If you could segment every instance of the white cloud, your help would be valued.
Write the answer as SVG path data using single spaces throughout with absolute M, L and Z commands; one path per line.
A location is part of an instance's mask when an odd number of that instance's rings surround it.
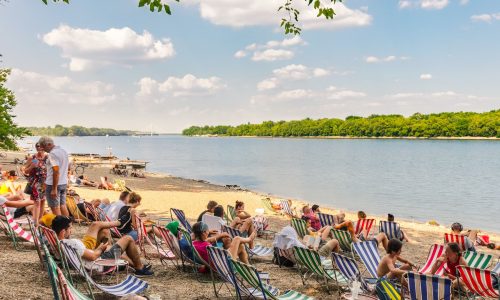
M 246 56 L 247 55 L 245 51 L 241 50 L 240 50 L 238 51 L 234 54 L 235 59 L 236 58 L 242 58 Z
M 289 50 L 279 49 L 266 49 L 268 50 L 258 51 L 254 52 L 252 59 L 254 61 L 270 61 L 285 60 L 293 58 L 294 54 L 295 53 Z
M 420 77 L 421 80 L 428 80 L 432 79 L 432 74 L 421 74 Z
M 465 5 L 469 3 L 469 0 L 460 0 L 460 5 Z
M 421 8 L 426 9 L 434 9 L 439 10 L 444 8 L 449 4 L 449 0 L 421 0 L 420 4 Z
M 312 93 L 310 90 L 300 89 L 296 89 L 292 90 L 288 90 L 280 92 L 276 97 L 277 99 L 286 100 L 291 100 L 308 98 L 312 97 Z
M 412 98 L 419 97 L 425 95 L 422 93 L 395 93 L 397 94 L 390 95 L 390 97 L 398 99 L 405 98 Z
M 57 109 L 57 105 L 61 103 L 95 105 L 100 105 L 117 100 L 113 85 L 98 81 L 78 82 L 66 76 L 55 76 L 17 69 L 13 69 L 8 81 L 8 85 L 16 94 L 18 101 L 27 102 L 35 104 L 43 104 L 54 105 L 54 109 Z
M 405 0 L 400 0 L 398 3 L 399 8 L 402 9 L 408 8 L 413 6 L 413 3 L 411 1 Z
M 445 97 L 458 96 L 458 94 L 452 91 L 447 91 L 443 92 L 436 92 L 431 94 L 432 97 Z
M 473 15 L 470 17 L 472 21 L 480 22 L 484 22 L 491 23 L 496 20 L 500 20 L 500 13 L 495 13 L 497 14 L 489 14 Z
M 221 25 L 233 27 L 259 26 L 266 25 L 277 26 L 281 18 L 286 15 L 279 13 L 275 13 L 281 4 L 279 2 L 264 0 L 246 1 L 248 0 L 202 0 L 200 3 L 200 12 L 202 17 L 217 25 Z M 347 7 L 341 2 L 331 6 L 334 8 L 336 15 L 333 20 L 326 20 L 322 17 L 318 18 L 317 13 L 312 7 L 308 7 L 305 1 L 298 1 L 294 4 L 301 12 L 300 16 L 301 24 L 304 29 L 320 29 L 318 28 L 332 29 L 348 27 L 357 27 L 370 25 L 373 17 L 361 9 L 351 9 Z
M 145 98 L 153 97 L 155 102 L 162 102 L 165 98 L 170 96 L 175 98 L 180 97 L 202 96 L 207 95 L 211 95 L 226 87 L 220 78 L 216 77 L 202 78 L 198 78 L 190 73 L 182 77 L 169 77 L 162 83 L 148 77 L 144 77 L 138 81 L 139 91 L 136 95 Z
M 387 96 L 394 99 L 415 98 L 424 99 L 441 98 L 448 98 L 452 97 L 454 99 L 459 99 L 478 100 L 482 100 L 489 99 L 486 97 L 478 96 L 476 95 L 464 94 L 449 90 L 447 91 L 440 91 L 429 93 L 414 92 L 400 93 L 393 94 Z
M 278 83 L 278 82 L 277 78 L 273 77 L 273 78 L 266 79 L 258 83 L 257 86 L 258 91 L 263 91 L 273 89 L 277 87 Z
M 392 55 L 389 56 L 383 57 L 369 56 L 365 57 L 365 62 L 370 63 L 376 63 L 387 62 L 407 60 L 410 58 L 406 56 L 401 56 L 399 57 Z
M 327 76 L 332 73 L 330 71 L 322 68 L 310 68 L 304 65 L 300 64 L 292 64 L 284 67 L 273 70 L 273 77 L 266 79 L 262 81 L 257 84 L 257 89 L 260 91 L 266 90 L 273 89 L 287 80 L 302 80 Z
M 155 39 L 149 32 L 145 31 L 141 34 L 136 33 L 135 31 L 127 27 L 119 28 L 111 28 L 105 31 L 77 28 L 73 28 L 66 25 L 60 25 L 59 27 L 52 30 L 42 37 L 43 41 L 48 45 L 61 48 L 63 57 L 69 59 L 69 69 L 73 71 L 83 71 L 91 68 L 109 65 L 111 64 L 129 66 L 139 62 L 154 61 L 170 58 L 176 54 L 172 42 L 168 39 Z
M 366 95 L 365 93 L 346 89 L 340 89 L 334 86 L 331 86 L 326 89 L 326 95 L 328 99 L 332 99 L 337 100 L 348 98 L 356 98 L 365 97 Z
M 321 77 L 328 76 L 330 73 L 330 71 L 325 69 L 319 68 L 315 68 L 313 71 L 313 76 L 316 77 Z

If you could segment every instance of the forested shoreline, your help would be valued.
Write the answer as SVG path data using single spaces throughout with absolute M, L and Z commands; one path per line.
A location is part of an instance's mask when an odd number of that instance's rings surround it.
M 215 126 L 190 126 L 181 133 L 188 136 L 203 135 L 237 136 L 299 137 L 389 137 L 400 138 L 409 137 L 422 138 L 445 137 L 471 137 L 500 138 L 500 109 L 484 113 L 466 112 L 448 112 L 432 114 L 424 114 L 416 113 L 408 117 L 400 115 L 372 115 L 368 117 L 349 116 L 344 120 L 336 118 L 310 119 L 287 121 L 268 121 L 258 124 L 243 124 L 236 126 L 221 125 Z
M 56 125 L 53 127 L 27 127 L 31 134 L 35 136 L 93 136 L 124 136 L 133 135 L 137 133 L 135 131 L 125 130 L 118 130 L 107 128 L 94 128 L 96 127 L 89 128 L 81 126 L 73 125 L 75 126 L 65 127 L 61 125 Z

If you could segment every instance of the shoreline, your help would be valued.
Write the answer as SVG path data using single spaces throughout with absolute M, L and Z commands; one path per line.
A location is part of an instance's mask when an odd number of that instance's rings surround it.
M 347 140 L 417 140 L 421 141 L 428 140 L 454 140 L 477 141 L 500 141 L 500 138 L 494 137 L 475 137 L 471 136 L 465 137 L 384 137 L 372 137 L 338 136 L 238 136 L 216 135 L 195 135 L 191 136 L 187 135 L 181 135 L 187 137 L 197 137 L 220 138 L 262 138 L 271 139 L 275 138 L 280 139 L 318 139 Z

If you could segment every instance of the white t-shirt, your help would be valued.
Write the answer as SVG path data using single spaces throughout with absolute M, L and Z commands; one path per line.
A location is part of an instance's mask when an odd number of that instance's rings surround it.
M 215 216 L 210 215 L 208 214 L 204 214 L 202 217 L 202 222 L 206 223 L 208 226 L 210 231 L 211 230 L 216 230 L 221 233 L 222 225 L 226 225 L 226 224 L 222 218 Z
M 5 204 L 8 200 L 4 197 L 0 196 L 0 206 Z M 16 208 L 8 207 L 7 208 L 7 209 L 13 218 L 14 211 L 15 213 Z
M 107 211 L 106 214 L 108 218 L 112 221 L 114 221 L 118 219 L 118 215 L 120 210 L 125 204 L 123 201 L 119 200 L 110 204 L 110 206 Z
M 68 174 L 69 160 L 67 152 L 63 149 L 56 145 L 49 153 L 46 165 L 47 171 L 47 175 L 45 183 L 48 185 L 53 185 L 53 167 L 58 165 L 59 169 L 59 178 L 58 185 L 67 185 Z
M 64 243 L 70 246 L 75 249 L 79 257 L 82 257 L 86 248 L 82 241 L 78 239 L 64 239 Z

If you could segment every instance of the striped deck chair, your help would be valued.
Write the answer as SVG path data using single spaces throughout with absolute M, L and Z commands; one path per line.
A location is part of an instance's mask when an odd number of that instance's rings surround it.
M 500 263 L 499 261 L 493 269 L 492 272 L 500 276 Z
M 337 253 L 332 252 L 332 260 L 334 265 L 342 274 L 346 279 L 350 282 L 357 280 L 361 283 L 361 287 L 364 292 L 368 293 L 372 293 L 374 290 L 374 286 L 376 282 L 377 278 L 365 278 L 361 276 L 361 273 L 354 259 L 347 257 Z M 342 286 L 337 282 L 339 294 Z
M 163 241 L 167 247 L 167 249 L 164 248 L 161 243 L 159 243 L 155 238 L 156 246 L 159 252 L 161 251 L 166 252 L 167 250 L 171 251 L 174 256 L 175 257 L 169 258 L 160 255 L 160 262 L 166 266 L 170 260 L 174 265 L 174 266 L 178 267 L 178 259 L 181 259 L 181 255 L 182 256 L 178 240 L 169 230 L 163 227 L 157 226 L 154 225 L 154 228 L 159 232 L 161 236 Z
M 321 261 L 319 254 L 315 251 L 305 248 L 294 246 L 295 257 L 298 263 L 299 269 L 300 274 L 301 272 L 301 280 L 305 286 L 307 279 L 314 275 L 320 279 L 323 279 L 328 291 L 328 280 L 334 280 L 339 284 L 347 284 L 347 280 L 340 272 L 330 269 L 325 269 Z M 306 269 L 303 271 L 302 269 Z
M 385 279 L 379 279 L 377 282 L 376 288 L 376 292 L 379 300 L 400 300 L 402 299 L 400 293 L 392 283 Z
M 231 285 L 235 289 L 235 293 L 239 296 L 235 298 L 240 298 L 239 295 L 238 284 L 235 279 L 234 275 L 231 270 L 229 263 L 230 257 L 231 257 L 228 251 L 217 247 L 209 246 L 207 249 L 211 266 L 212 266 L 211 270 L 212 280 L 215 296 L 218 297 L 220 292 L 221 287 L 224 285 L 228 288 L 229 292 L 231 292 L 231 288 L 227 284 Z M 215 281 L 213 276 L 213 272 L 217 273 L 217 275 L 224 281 L 218 289 L 216 286 Z
M 380 221 L 379 226 L 379 232 L 381 232 L 385 233 L 388 239 L 396 239 L 401 240 L 402 238 L 402 234 L 399 223 L 395 222 L 384 221 Z
M 92 205 L 93 215 L 97 217 L 96 221 L 97 220 L 98 220 L 102 222 L 112 222 L 112 221 L 100 207 L 93 207 Z M 117 227 L 116 227 L 109 228 L 109 229 L 113 238 L 121 238 L 122 236 Z
M 71 196 L 67 196 L 66 199 L 66 205 L 69 212 L 73 217 L 79 224 L 82 222 L 86 223 L 90 223 L 91 221 L 83 214 L 81 212 L 78 208 L 75 199 Z
M 10 213 L 5 204 L 2 205 L 3 216 L 5 217 L 5 221 L 7 226 L 8 236 L 9 234 L 13 242 L 13 244 L 16 250 L 20 250 L 19 244 L 18 237 L 25 241 L 32 243 L 34 242 L 31 233 L 24 230 L 17 222 Z
M 234 260 L 235 259 L 230 259 L 230 264 L 233 269 L 242 279 L 242 284 L 246 283 L 256 290 L 259 294 L 255 295 L 256 298 L 271 299 L 285 299 L 290 300 L 294 299 L 301 300 L 308 300 L 313 298 L 295 291 L 293 290 L 289 290 L 284 293 L 280 295 L 279 289 L 270 285 L 263 283 L 258 272 L 253 266 Z
M 296 218 L 292 218 L 291 221 L 291 227 L 293 227 L 297 233 L 298 237 L 301 239 L 302 239 L 308 234 L 307 225 L 305 221 L 301 219 Z
M 340 248 L 345 252 L 351 252 L 352 239 L 351 234 L 347 231 L 341 230 L 331 229 L 331 232 L 333 236 L 339 243 Z
M 47 227 L 40 225 L 39 227 L 40 235 L 45 238 L 44 240 L 48 246 L 48 249 L 53 257 L 58 260 L 61 264 L 66 274 L 66 276 L 70 276 L 70 273 L 68 263 L 60 245 L 59 240 L 55 232 L 51 229 Z
M 336 217 L 333 215 L 328 214 L 324 213 L 317 213 L 317 215 L 319 219 L 321 227 L 329 226 L 333 226 L 336 222 Z
M 281 200 L 280 201 L 281 210 L 282 214 L 283 214 L 293 218 L 296 217 L 296 213 L 294 212 L 290 206 L 290 204 L 288 200 L 285 200 L 283 199 Z
M 254 245 L 253 249 L 249 248 L 247 244 L 245 244 L 245 247 L 250 257 L 256 256 L 260 257 L 264 257 L 269 256 L 273 254 L 273 249 L 260 245 Z M 223 225 L 222 227 L 222 231 L 226 232 L 233 238 L 237 236 L 243 237 L 241 236 L 243 236 L 242 232 L 237 229 L 227 226 Z
M 486 269 L 488 268 L 493 259 L 493 255 L 489 254 L 470 251 L 465 251 L 463 255 L 464 258 L 467 263 L 468 266 L 473 268 Z
M 377 271 L 378 266 L 381 259 L 377 249 L 377 245 L 375 241 L 367 241 L 361 242 L 352 243 L 352 247 L 358 255 L 368 271 L 373 278 L 378 278 Z
M 145 225 L 141 218 L 137 215 L 135 215 L 138 237 L 138 241 L 137 242 L 140 249 L 146 259 L 151 259 L 147 252 L 145 247 L 145 243 L 146 243 L 153 248 L 156 249 L 160 259 L 171 259 L 176 257 L 168 248 L 165 252 L 162 247 L 161 249 L 153 244 L 149 236 Z M 156 239 L 153 235 L 154 242 L 157 243 Z
M 488 298 L 499 298 L 500 296 L 497 285 L 497 289 L 493 286 L 494 276 L 496 280 L 498 286 L 498 275 L 489 270 L 484 270 L 462 266 L 457 266 L 458 280 L 463 282 L 466 285 L 470 292 L 470 296 L 469 299 L 473 299 L 477 296 Z
M 426 263 L 417 271 L 422 274 L 429 272 L 430 270 L 431 272 L 432 267 L 438 258 L 444 253 L 445 247 L 442 245 L 437 244 L 433 244 L 430 248 Z
M 89 285 L 98 289 L 105 293 L 119 297 L 122 297 L 131 294 L 138 294 L 142 292 L 148 288 L 148 283 L 132 275 L 128 275 L 125 280 L 118 284 L 109 286 L 96 283 L 91 277 L 83 265 L 81 259 L 76 252 L 71 246 L 67 245 L 62 240 L 61 245 L 64 253 L 68 260 L 69 264 L 73 266 L 78 272 L 82 277 L 84 277 Z
M 230 205 L 227 205 L 227 213 L 228 219 L 229 221 L 233 221 L 237 216 L 236 211 L 234 207 Z
M 276 213 L 276 212 L 273 207 L 271 200 L 268 198 L 262 198 L 261 200 L 264 207 L 266 211 L 273 213 L 273 214 Z
M 184 228 L 185 229 L 190 233 L 192 232 L 192 230 L 191 226 L 187 220 L 183 211 L 179 209 L 173 208 L 172 207 L 170 211 L 171 213 L 171 217 L 173 220 L 172 212 L 174 213 L 176 217 Z
M 463 251 L 467 250 L 465 246 L 465 236 L 461 235 L 460 235 L 445 233 L 444 236 L 444 242 L 445 244 L 453 242 L 458 244 L 461 250 L 462 251 Z
M 37 254 L 40 260 L 41 264 L 43 268 L 45 267 L 43 255 L 42 253 L 41 242 L 39 238 L 39 234 L 37 232 L 37 228 L 36 230 L 35 226 L 31 220 L 31 218 L 28 218 L 30 232 L 32 236 Z
M 193 245 L 191 235 L 189 232 L 181 228 L 179 228 L 180 231 L 183 238 L 187 241 L 190 248 L 191 253 L 191 257 L 186 256 L 183 252 L 182 254 L 183 264 L 185 260 L 186 261 L 192 264 L 194 272 L 197 273 L 197 266 L 201 266 L 203 265 L 210 268 L 210 267 L 209 263 L 204 260 L 199 254 L 198 252 Z
M 356 223 L 355 231 L 356 237 L 365 231 L 366 231 L 367 234 L 368 235 L 363 238 L 367 239 L 370 233 L 374 223 L 375 223 L 375 219 L 358 219 Z
M 413 272 L 409 272 L 405 275 L 408 285 L 408 289 L 411 300 L 451 300 L 452 296 L 452 282 L 450 278 L 444 277 L 428 275 L 421 274 Z

